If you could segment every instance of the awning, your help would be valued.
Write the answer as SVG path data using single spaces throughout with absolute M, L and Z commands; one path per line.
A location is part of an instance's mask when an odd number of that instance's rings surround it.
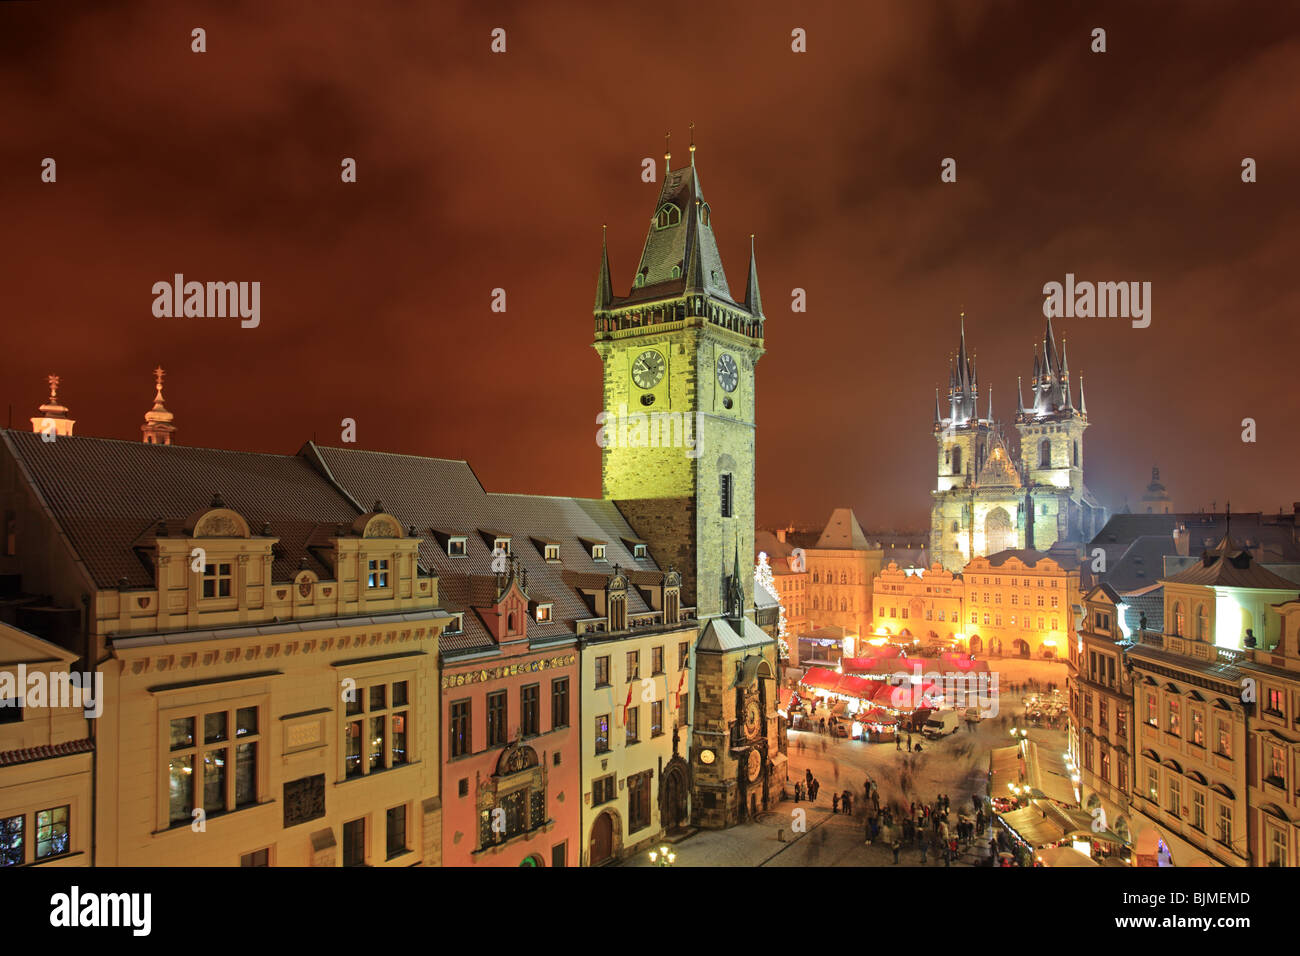
M 1035 857 L 1047 867 L 1094 867 L 1099 865 L 1094 860 L 1072 847 L 1062 847 L 1041 848 L 1035 852 Z
M 1009 785 L 1020 785 L 1020 763 L 1018 746 L 1013 745 L 992 750 L 990 756 L 990 796 L 997 798 L 1008 798 L 1013 795 Z
M 818 667 L 811 667 L 803 676 L 801 683 L 807 686 L 832 691 L 837 687 L 841 675 L 832 670 Z
M 1027 844 L 1035 848 L 1052 845 L 1063 839 L 1065 835 L 1063 829 L 1039 809 L 1033 806 L 997 815 L 999 820 L 1013 831 Z
M 1057 751 L 1042 747 L 1033 742 L 1027 742 L 1028 756 L 1028 781 L 1036 796 L 1042 796 L 1068 806 L 1075 806 L 1078 802 L 1070 772 L 1065 763 L 1064 756 Z
M 1094 832 L 1093 827 L 1093 817 L 1089 811 L 1078 808 L 1064 807 L 1050 800 L 1034 800 L 1032 806 L 1045 812 L 1064 830 L 1066 836 L 1076 836 L 1082 839 L 1095 840 L 1117 844 L 1122 846 L 1125 842 L 1118 835 L 1109 830 Z

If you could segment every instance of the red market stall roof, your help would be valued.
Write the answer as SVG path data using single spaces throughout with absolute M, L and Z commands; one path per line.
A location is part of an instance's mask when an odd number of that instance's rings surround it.
M 889 677 L 899 673 L 914 674 L 918 666 L 922 674 L 958 675 L 963 674 L 989 673 L 988 661 L 973 659 L 966 655 L 954 653 L 945 653 L 938 657 L 903 657 L 890 654 L 873 654 L 868 656 L 842 659 L 842 667 L 845 672 L 868 676 Z
M 898 687 L 886 681 L 872 680 L 862 676 L 850 674 L 840 674 L 828 668 L 809 668 L 801 682 L 806 686 L 859 699 L 880 708 L 912 710 L 914 702 L 920 704 L 923 697 L 936 697 L 942 693 L 942 688 L 932 682 L 926 682 L 920 685 L 920 692 L 915 694 L 910 686 Z

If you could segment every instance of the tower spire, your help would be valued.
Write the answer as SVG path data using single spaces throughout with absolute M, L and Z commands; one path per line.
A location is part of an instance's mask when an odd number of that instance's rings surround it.
M 665 136 L 665 159 L 664 174 L 666 179 L 671 169 L 671 153 L 670 149 L 671 131 L 666 131 Z
M 935 392 L 934 423 L 936 427 L 940 425 L 941 419 L 939 401 L 939 389 L 936 385 Z
M 695 153 L 696 147 L 694 141 L 694 131 L 695 125 L 693 121 L 689 124 L 690 134 L 690 144 L 689 148 L 690 156 L 690 161 L 692 168 L 694 168 L 695 162 Z
M 1025 409 L 1023 398 L 1022 376 L 1017 376 L 1017 383 L 1018 412 L 1024 413 Z
M 610 307 L 612 300 L 612 287 L 607 250 L 607 225 L 602 224 L 602 257 L 596 293 L 594 310 L 598 313 L 606 310 Z
M 1087 418 L 1086 397 L 1084 391 L 1084 378 L 1081 372 L 1080 379 L 1080 413 L 1085 419 Z
M 47 376 L 50 394 L 46 402 L 38 407 L 39 415 L 30 419 L 33 433 L 40 433 L 51 441 L 59 437 L 72 435 L 75 423 L 74 419 L 70 418 L 67 407 L 61 404 L 57 395 L 57 389 L 62 380 L 56 373 Z
M 757 273 L 755 250 L 754 235 L 751 233 L 751 256 L 745 296 L 745 304 L 747 309 L 753 316 L 758 317 L 762 315 L 762 308 Z
M 152 408 L 145 415 L 145 421 L 141 427 L 143 443 L 170 445 L 175 431 L 174 416 L 165 406 L 162 391 L 165 372 L 160 364 L 154 371 L 156 392 Z

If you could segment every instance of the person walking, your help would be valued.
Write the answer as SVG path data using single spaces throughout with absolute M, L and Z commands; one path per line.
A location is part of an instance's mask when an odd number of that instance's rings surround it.
M 899 856 L 901 845 L 896 838 L 891 844 L 894 860 L 894 864 L 897 865 L 899 861 Z
M 832 811 L 835 815 L 839 813 L 840 795 L 837 793 L 833 795 L 832 802 Z
M 902 741 L 900 737 L 896 736 L 896 752 L 901 752 L 902 748 Z

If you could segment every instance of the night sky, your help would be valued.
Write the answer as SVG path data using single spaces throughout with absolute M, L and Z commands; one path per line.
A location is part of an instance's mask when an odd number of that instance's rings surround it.
M 1052 280 L 1151 281 L 1152 325 L 1141 330 L 1120 319 L 1060 319 L 1073 375 L 1087 379 L 1086 482 L 1107 506 L 1135 506 L 1155 464 L 1180 509 L 1286 510 L 1299 497 L 1295 320 L 1300 316 L 1300 12 L 1279 3 L 994 3 L 632 4 L 234 3 L 0 3 L 1 404 L 25 427 L 57 372 L 79 434 L 137 439 L 161 362 L 180 443 L 292 453 L 308 438 L 339 445 L 341 418 L 355 418 L 359 447 L 469 460 L 489 490 L 599 496 L 600 369 L 590 317 L 604 222 L 616 294 L 628 292 L 660 184 L 640 181 L 641 158 L 661 158 L 669 128 L 675 167 L 687 161 L 688 123 L 696 122 L 697 164 L 733 293 L 743 295 L 749 235 L 755 232 L 769 350 L 758 366 L 758 513 L 761 524 L 821 522 L 834 506 L 851 505 L 868 527 L 926 527 L 934 471 L 933 392 L 945 379 L 961 313 L 997 416 L 1008 422 L 1043 331 L 1042 286 Z M 197 281 L 261 281 L 261 327 L 241 330 L 237 319 L 154 318 L 151 285 L 180 272 Z M 340 183 L 342 157 L 358 160 L 358 183 Z M 1106 28 L 1108 53 L 1090 53 L 1091 29 Z M 940 183 L 942 158 L 957 159 L 957 183 Z M 193 27 L 206 28 L 208 53 L 190 52 Z M 792 288 L 807 289 L 808 312 L 790 312 Z M 491 54 L 489 33 L 506 28 L 507 53 Z M 57 184 L 39 181 L 45 156 L 57 159 Z M 1241 182 L 1242 158 L 1258 161 L 1258 183 Z M 507 289 L 507 313 L 490 312 L 493 288 Z M 793 28 L 806 29 L 808 53 L 790 52 Z M 1257 420 L 1258 443 L 1241 441 L 1244 417 Z

